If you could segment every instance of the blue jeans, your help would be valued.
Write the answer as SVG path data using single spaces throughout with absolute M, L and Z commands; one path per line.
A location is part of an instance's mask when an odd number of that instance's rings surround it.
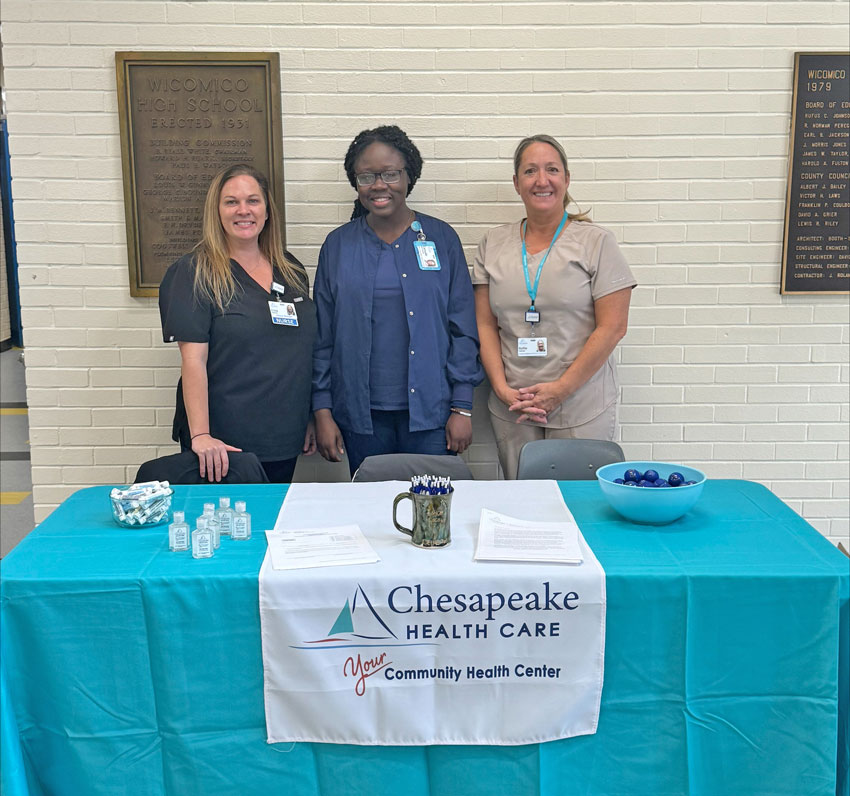
M 445 428 L 414 432 L 409 431 L 409 414 L 408 410 L 388 411 L 371 410 L 371 417 L 374 432 L 370 435 L 351 432 L 345 429 L 340 429 L 348 458 L 349 466 L 352 477 L 363 460 L 368 456 L 396 453 L 441 454 L 453 454 L 446 446 Z

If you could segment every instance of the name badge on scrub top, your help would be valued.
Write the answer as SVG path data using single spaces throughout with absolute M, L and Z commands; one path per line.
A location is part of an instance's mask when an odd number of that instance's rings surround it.
M 279 325 L 299 326 L 295 305 L 292 303 L 276 301 L 268 301 L 272 322 Z
M 437 271 L 441 270 L 440 262 L 436 251 L 436 247 L 433 242 L 425 240 L 417 240 L 413 243 L 420 270 L 427 271 Z
M 518 339 L 517 354 L 521 357 L 546 357 L 548 353 L 547 346 L 547 337 L 522 337 Z

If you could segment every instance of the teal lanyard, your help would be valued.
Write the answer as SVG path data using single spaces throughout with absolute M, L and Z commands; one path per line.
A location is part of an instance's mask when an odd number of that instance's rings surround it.
M 523 222 L 521 238 L 522 244 L 522 261 L 527 291 L 531 301 L 530 310 L 534 311 L 537 292 L 544 264 L 563 228 L 568 218 L 568 213 L 565 212 L 548 248 L 537 269 L 533 288 L 529 276 L 527 251 L 525 240 L 525 236 L 527 225 L 527 220 Z

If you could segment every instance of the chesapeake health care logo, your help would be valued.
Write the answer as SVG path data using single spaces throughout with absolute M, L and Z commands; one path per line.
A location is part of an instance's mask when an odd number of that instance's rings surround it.
M 448 593 L 431 594 L 419 584 L 395 586 L 388 591 L 384 600 L 376 602 L 369 598 L 362 586 L 358 584 L 352 597 L 347 599 L 325 637 L 291 645 L 293 649 L 312 652 L 347 649 L 342 669 L 343 677 L 353 679 L 355 692 L 362 696 L 365 692 L 367 679 L 378 674 L 388 680 L 442 680 L 449 681 L 518 678 L 559 678 L 561 668 L 547 665 L 499 664 L 452 666 L 394 666 L 391 657 L 397 647 L 433 647 L 456 640 L 484 644 L 489 640 L 530 639 L 552 639 L 562 636 L 562 619 L 580 606 L 579 593 L 554 589 L 549 581 L 545 581 L 535 590 L 527 592 Z M 435 658 L 431 652 L 429 663 Z

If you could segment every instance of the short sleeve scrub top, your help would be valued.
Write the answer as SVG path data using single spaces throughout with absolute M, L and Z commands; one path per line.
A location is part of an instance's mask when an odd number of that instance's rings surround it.
M 286 284 L 282 275 L 275 270 L 273 281 L 284 288 L 283 293 L 265 291 L 235 261 L 231 261 L 231 270 L 236 282 L 236 294 L 222 312 L 206 297 L 197 295 L 194 289 L 195 257 L 186 254 L 169 268 L 160 286 L 159 301 L 164 341 L 209 343 L 207 364 L 210 434 L 226 443 L 255 454 L 260 461 L 277 461 L 294 458 L 301 452 L 310 411 L 312 353 L 316 330 L 316 311 L 310 296 L 292 285 Z M 173 435 L 184 450 L 192 448 L 182 392 L 182 383 L 178 383 Z M 288 317 L 286 323 L 273 323 L 269 301 L 292 303 L 296 318 Z
M 535 306 L 540 312 L 540 322 L 534 326 L 534 336 L 547 338 L 547 357 L 518 357 L 518 337 L 531 337 L 531 325 L 524 319 L 530 303 L 522 265 L 520 222 L 499 226 L 489 231 L 481 241 L 474 259 L 472 283 L 488 285 L 491 309 L 498 322 L 502 358 L 508 385 L 514 389 L 541 382 L 557 380 L 575 360 L 595 327 L 594 301 L 611 293 L 637 284 L 611 232 L 592 223 L 572 220 L 564 229 L 546 259 L 540 281 Z M 599 370 L 581 387 L 548 415 L 547 428 L 559 429 L 576 427 L 595 419 L 616 402 L 619 390 L 613 353 Z M 496 417 L 512 423 L 517 416 L 491 392 L 487 406 Z M 545 250 L 528 257 L 529 274 L 532 282 Z

